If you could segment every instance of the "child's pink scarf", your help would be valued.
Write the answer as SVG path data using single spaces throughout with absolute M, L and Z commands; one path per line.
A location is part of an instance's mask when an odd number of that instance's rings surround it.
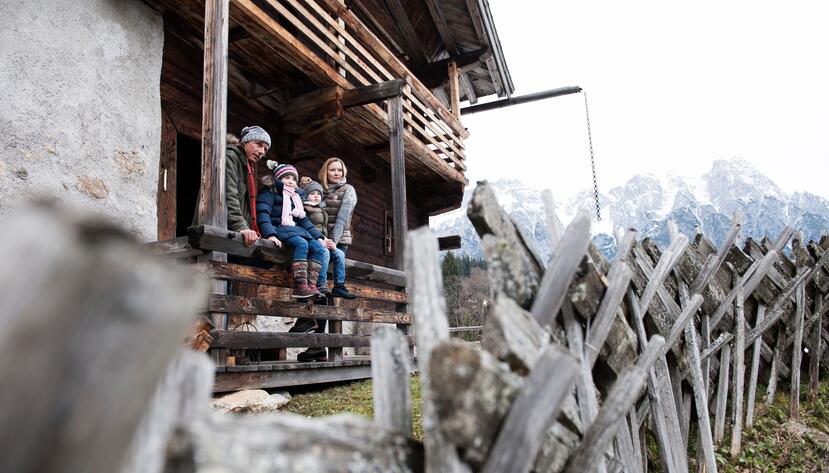
M 304 218 L 306 215 L 304 211 L 302 202 L 298 193 L 293 189 L 283 185 L 283 198 L 281 220 L 281 224 L 284 226 L 295 226 L 295 223 L 292 217 L 300 218 Z M 292 211 L 291 204 L 293 201 L 294 207 Z

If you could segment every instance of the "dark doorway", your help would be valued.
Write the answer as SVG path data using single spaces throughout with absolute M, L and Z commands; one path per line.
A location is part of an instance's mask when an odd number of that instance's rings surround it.
M 178 134 L 176 154 L 177 161 L 176 184 L 176 236 L 183 236 L 187 234 L 187 228 L 193 224 L 195 214 L 197 206 L 199 190 L 201 181 L 201 142 L 182 134 Z

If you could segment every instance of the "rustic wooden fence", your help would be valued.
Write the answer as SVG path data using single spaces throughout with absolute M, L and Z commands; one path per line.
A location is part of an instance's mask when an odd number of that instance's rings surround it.
M 17 262 L 18 271 L 0 270 L 0 292 L 17 297 L 0 319 L 0 374 L 6 382 L 0 396 L 0 436 L 6 445 L 15 445 L 14 455 L 0 456 L 1 471 L 114 471 L 113 464 L 129 472 L 288 471 L 571 472 L 646 471 L 649 462 L 645 439 L 650 432 L 657 440 L 661 470 L 687 472 L 695 462 L 700 470 L 716 472 L 715 445 L 729 440 L 732 454 L 740 452 L 742 430 L 752 428 L 759 385 L 767 385 L 767 402 L 784 378 L 792 385 L 792 417 L 798 417 L 802 371 L 808 376 L 807 394 L 815 396 L 826 334 L 824 296 L 829 287 L 827 240 L 805 245 L 787 228 L 773 240 L 738 245 L 739 223 L 718 249 L 700 234 L 692 241 L 677 233 L 664 251 L 630 231 L 621 238 L 617 257 L 609 264 L 590 243 L 590 219 L 580 213 L 556 242 L 551 262 L 544 265 L 507 214 L 501 211 L 489 186 L 480 184 L 468 211 L 483 243 L 495 300 L 488 313 L 480 348 L 450 338 L 435 239 L 426 228 L 409 233 L 406 256 L 409 311 L 414 328 L 422 394 L 424 443 L 411 440 L 412 413 L 408 379 L 413 368 L 407 338 L 392 326 L 377 328 L 371 341 L 375 415 L 373 420 L 347 415 L 312 420 L 290 415 L 235 417 L 207 412 L 214 370 L 206 357 L 190 352 L 176 352 L 172 339 L 158 334 L 180 330 L 199 304 L 198 297 L 175 298 L 194 282 L 185 273 L 169 271 L 164 263 L 138 258 L 119 235 L 84 222 L 77 232 L 55 227 L 50 247 L 28 241 L 28 231 L 58 219 L 53 214 L 30 215 L 8 228 L 22 229 L 21 237 L 0 246 L 5 261 Z M 94 271 L 98 278 L 74 278 L 65 290 L 45 290 L 65 272 Z M 12 401 L 27 398 L 39 415 L 33 418 Z M 85 291 L 108 296 L 97 299 L 68 297 Z M 67 314 L 86 314 L 77 325 L 60 318 Z M 792 261 L 782 251 L 791 239 Z M 27 268 L 39 277 L 22 276 Z

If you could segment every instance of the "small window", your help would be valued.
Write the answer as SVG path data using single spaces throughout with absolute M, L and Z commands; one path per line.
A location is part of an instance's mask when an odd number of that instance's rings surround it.
M 392 214 L 388 210 L 384 210 L 384 245 L 383 254 L 386 256 L 394 256 L 394 252 L 393 219 Z

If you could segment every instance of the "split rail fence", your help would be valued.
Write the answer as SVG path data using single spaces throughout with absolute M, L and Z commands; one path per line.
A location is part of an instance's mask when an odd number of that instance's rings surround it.
M 815 396 L 827 335 L 825 294 L 829 288 L 827 238 L 805 244 L 787 227 L 772 240 L 740 242 L 739 221 L 719 248 L 701 234 L 692 241 L 673 230 L 671 243 L 664 251 L 630 231 L 621 237 L 616 258 L 608 263 L 590 242 L 590 218 L 580 213 L 554 243 L 553 258 L 545 265 L 507 213 L 501 210 L 489 185 L 481 183 L 470 201 L 469 216 L 481 237 L 495 299 L 488 312 L 480 348 L 450 338 L 435 239 L 426 228 L 410 232 L 406 244 L 407 303 L 413 326 L 423 405 L 423 443 L 411 439 L 412 411 L 409 378 L 413 369 L 407 337 L 393 327 L 377 327 L 371 340 L 374 389 L 374 420 L 348 415 L 311 419 L 290 415 L 233 417 L 207 411 L 215 369 L 205 356 L 177 349 L 176 337 L 200 306 L 198 292 L 193 276 L 142 256 L 117 233 L 50 211 L 28 212 L 14 226 L 22 235 L 0 246 L 0 256 L 29 272 L 0 270 L 0 290 L 18 297 L 0 319 L 0 364 L 7 388 L 0 392 L 0 440 L 17 446 L 12 455 L 0 456 L 0 471 L 98 471 L 185 472 L 231 471 L 554 472 L 645 472 L 652 463 L 669 472 L 716 471 L 715 446 L 727 441 L 732 454 L 739 454 L 743 429 L 751 429 L 758 402 L 769 402 L 784 379 L 792 386 L 791 416 L 798 418 L 801 395 Z M 55 227 L 54 238 L 45 246 L 27 238 L 27 229 Z M 649 432 L 657 439 L 658 458 L 649 459 L 645 439 Z M 65 287 L 52 283 L 75 271 L 96 276 L 68 280 Z M 12 400 L 25 398 L 32 408 L 25 412 Z M 80 293 L 101 294 L 99 299 L 66 297 Z M 556 216 L 550 211 L 547 218 L 555 229 Z M 152 345 L 140 360 L 135 354 Z M 792 260 L 784 254 L 790 241 Z M 65 370 L 54 370 L 58 359 Z

